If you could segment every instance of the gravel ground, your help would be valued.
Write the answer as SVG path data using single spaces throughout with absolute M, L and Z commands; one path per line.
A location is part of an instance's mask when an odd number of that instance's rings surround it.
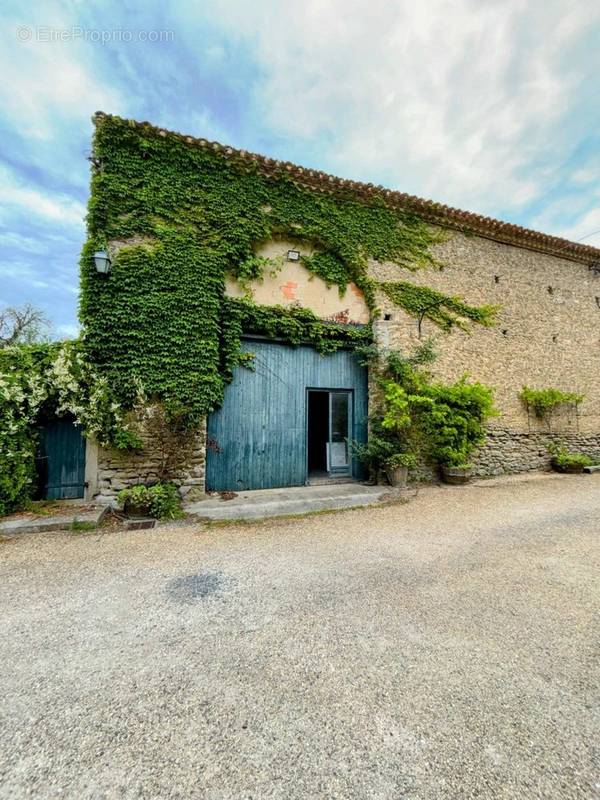
M 467 487 L 426 488 L 409 504 L 248 525 L 168 528 L 137 532 L 37 534 L 0 542 L 0 651 L 3 691 L 0 725 L 0 797 L 5 798 L 400 798 L 600 798 L 600 711 L 599 584 L 600 476 L 542 476 L 528 480 L 501 479 Z

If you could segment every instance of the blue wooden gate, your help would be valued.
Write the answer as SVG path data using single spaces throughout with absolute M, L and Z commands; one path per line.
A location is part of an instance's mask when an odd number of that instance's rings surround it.
M 75 426 L 71 418 L 66 417 L 47 421 L 40 431 L 39 453 L 37 459 L 38 477 L 41 496 L 45 499 L 68 499 L 84 497 L 85 483 L 85 440 L 79 427 Z
M 217 491 L 255 489 L 303 485 L 307 478 L 307 390 L 312 388 L 348 390 L 352 392 L 352 418 L 350 427 L 354 439 L 365 441 L 367 433 L 367 370 L 359 364 L 352 351 L 344 350 L 322 356 L 309 346 L 292 347 L 273 342 L 247 339 L 243 343 L 243 349 L 254 354 L 254 371 L 241 367 L 237 367 L 232 383 L 226 387 L 224 402 L 220 409 L 210 414 L 208 420 L 207 465 L 206 481 L 208 489 Z M 354 463 L 352 473 L 357 474 L 359 467 Z

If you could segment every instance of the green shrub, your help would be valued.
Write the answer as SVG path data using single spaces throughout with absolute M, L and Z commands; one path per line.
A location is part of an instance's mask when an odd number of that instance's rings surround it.
M 522 389 L 519 395 L 520 398 L 527 408 L 532 410 L 538 419 L 547 419 L 558 406 L 565 405 L 577 405 L 583 401 L 585 396 L 574 392 L 564 392 L 555 388 L 534 389 L 525 385 Z
M 371 420 L 371 430 L 368 441 L 365 443 L 359 442 L 354 440 L 350 442 L 350 448 L 353 456 L 363 464 L 369 473 L 370 480 L 376 482 L 380 473 L 397 450 L 395 443 L 381 434 L 380 425 L 376 419 Z
M 138 507 L 147 508 L 150 515 L 158 519 L 174 519 L 182 517 L 181 499 L 175 485 L 169 482 L 161 482 L 148 486 L 141 484 L 129 487 L 119 491 L 118 500 L 121 505 L 127 504 Z
M 371 417 L 370 434 L 368 443 L 353 447 L 355 455 L 368 466 L 373 477 L 380 469 L 393 468 L 392 464 L 414 466 L 416 462 L 416 454 L 422 453 L 447 466 L 466 466 L 474 451 L 485 439 L 487 420 L 495 414 L 492 389 L 478 382 L 469 382 L 465 376 L 451 385 L 434 382 L 427 368 L 436 358 L 431 342 L 426 341 L 407 356 L 398 351 L 389 352 L 382 364 L 371 350 L 365 356 L 376 379 L 377 391 L 375 395 L 376 414 Z
M 586 467 L 595 464 L 594 460 L 585 454 L 573 453 L 569 452 L 564 445 L 551 444 L 547 449 L 552 456 L 552 461 L 557 467 L 564 468 L 574 466 Z
M 392 470 L 402 467 L 413 468 L 416 466 L 417 460 L 414 454 L 404 452 L 406 453 L 396 453 L 388 458 L 385 462 L 385 467 Z
M 477 382 L 469 383 L 464 377 L 450 386 L 435 382 L 423 388 L 424 401 L 420 401 L 418 411 L 419 423 L 427 441 L 430 454 L 442 465 L 456 467 L 468 466 L 474 450 L 485 440 L 487 419 L 496 414 L 493 403 L 493 392 L 491 388 Z

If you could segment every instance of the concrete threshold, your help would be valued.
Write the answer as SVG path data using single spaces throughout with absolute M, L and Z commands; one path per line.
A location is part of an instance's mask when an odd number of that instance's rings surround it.
M 399 499 L 411 494 L 410 490 L 397 490 L 384 486 L 370 486 L 354 482 L 271 489 L 239 492 L 234 498 L 226 500 L 214 495 L 206 499 L 186 506 L 185 511 L 198 517 L 217 520 L 237 520 L 301 514 L 313 512 L 373 505 L 395 496 Z
M 107 506 L 98 507 L 91 510 L 77 512 L 77 507 L 74 503 L 73 510 L 66 511 L 62 508 L 59 513 L 28 517 L 19 517 L 0 521 L 0 535 L 8 535 L 69 530 L 91 530 L 97 527 L 108 510 Z

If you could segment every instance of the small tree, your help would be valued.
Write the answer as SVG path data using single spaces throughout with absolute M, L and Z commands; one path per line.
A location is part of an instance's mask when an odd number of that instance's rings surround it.
M 41 310 L 36 308 L 32 304 L 28 303 L 21 307 L 6 307 L 0 311 L 0 349 L 20 344 L 29 344 L 47 340 L 50 329 L 50 322 Z

